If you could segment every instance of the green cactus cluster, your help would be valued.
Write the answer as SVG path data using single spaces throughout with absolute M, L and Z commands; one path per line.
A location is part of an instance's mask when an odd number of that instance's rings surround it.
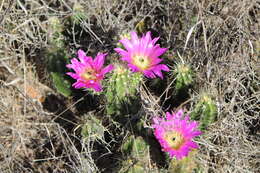
M 66 97 L 70 96 L 72 92 L 70 88 L 71 88 L 71 83 L 69 79 L 66 75 L 66 69 L 64 68 L 68 62 L 69 58 L 68 59 L 69 56 L 65 48 L 64 37 L 62 33 L 64 27 L 61 22 L 59 18 L 54 16 L 55 17 L 51 17 L 48 21 L 48 29 L 52 32 L 49 32 L 49 42 L 50 46 L 46 48 L 45 53 L 46 58 L 47 62 L 46 61 L 47 68 L 51 75 L 50 76 L 52 80 L 52 82 L 57 91 L 61 94 Z
M 198 102 L 195 106 L 195 107 L 194 111 L 191 114 L 191 119 L 195 120 L 199 120 L 200 122 L 200 128 L 201 130 L 205 130 L 207 127 L 209 125 L 215 121 L 217 113 L 217 107 L 215 101 L 207 94 L 202 94 L 202 95 Z
M 182 90 L 180 89 L 184 89 L 186 88 L 193 83 L 194 74 L 190 66 L 186 64 L 182 63 L 178 64 L 177 65 L 177 66 L 174 73 L 175 73 L 176 79 L 176 83 L 175 87 L 177 91 Z
M 123 103 L 125 103 L 129 102 L 129 98 L 133 98 L 136 97 L 136 88 L 137 90 L 139 84 L 142 79 L 142 75 L 138 73 L 132 73 L 126 68 L 122 65 L 120 64 L 116 64 L 115 66 L 115 70 L 113 71 L 111 76 L 107 84 L 107 90 L 106 94 L 107 104 L 107 113 L 111 115 L 112 114 L 118 113 L 120 112 L 116 112 L 120 110 Z
M 106 89 L 104 92 L 106 100 L 106 113 L 109 115 L 119 115 L 134 114 L 134 110 L 138 110 L 138 100 L 137 90 L 140 84 L 143 79 L 143 75 L 140 73 L 133 73 L 123 64 L 116 62 L 114 65 L 114 69 L 110 74 L 110 76 L 104 83 Z M 64 36 L 62 33 L 64 29 L 62 22 L 56 17 L 52 17 L 49 22 L 49 26 L 51 31 L 49 37 L 50 47 L 46 49 L 47 62 L 48 70 L 50 71 L 53 84 L 59 93 L 67 97 L 71 96 L 71 83 L 68 79 L 64 67 L 68 64 L 69 58 L 68 52 L 66 50 Z M 121 163 L 120 173 L 133 173 L 160 172 L 165 173 L 170 171 L 165 169 L 160 169 L 155 166 L 150 166 L 151 160 L 149 150 L 149 146 L 145 141 L 143 137 L 131 135 L 122 144 L 121 149 L 124 159 Z M 101 120 L 96 118 L 95 116 L 88 116 L 84 121 L 81 127 L 81 134 L 83 141 L 91 142 L 92 141 L 105 141 L 104 136 L 106 129 L 102 124 Z M 192 84 L 193 80 L 194 74 L 189 65 L 183 64 L 178 64 L 175 71 L 176 79 L 176 90 L 178 91 L 187 87 Z M 208 117 L 209 110 L 212 106 L 205 101 L 196 106 L 194 117 L 198 115 L 203 123 L 201 123 L 203 128 L 207 126 L 211 121 L 211 115 Z M 75 2 L 73 9 L 73 13 L 69 19 L 69 21 L 79 25 L 86 18 L 83 6 Z M 180 162 L 175 161 L 175 165 L 169 169 L 180 173 L 191 170 L 194 170 L 193 158 L 187 158 Z M 144 130 L 142 121 L 139 121 L 139 123 L 135 124 L 135 131 L 140 132 Z M 141 21 L 136 28 L 140 33 L 144 28 L 144 22 Z M 130 40 L 130 32 L 121 34 L 120 39 L 126 38 Z M 127 107 L 128 113 L 123 112 L 127 103 L 132 106 Z M 123 48 L 122 44 L 120 43 L 116 46 Z M 156 84 L 161 81 L 157 80 L 154 80 Z M 114 121 L 114 117 L 123 117 L 121 116 L 112 116 Z
M 104 140 L 104 134 L 106 130 L 106 129 L 102 124 L 101 120 L 98 119 L 93 116 L 88 116 L 88 117 L 84 123 L 81 130 L 81 135 L 83 139 L 87 139 L 91 141 L 102 140 Z

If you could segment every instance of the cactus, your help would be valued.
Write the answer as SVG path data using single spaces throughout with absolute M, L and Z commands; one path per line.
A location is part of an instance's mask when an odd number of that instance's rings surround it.
M 196 152 L 198 151 L 195 150 L 191 152 L 190 153 L 187 157 L 186 157 L 181 160 L 177 160 L 175 159 L 171 160 L 169 167 L 169 172 L 178 173 L 191 173 L 198 169 L 198 166 L 195 161 Z
M 142 166 L 142 163 L 131 159 L 130 159 L 123 161 L 122 166 L 123 164 L 121 171 L 120 169 L 119 173 L 143 173 L 147 172 L 143 164 Z
M 215 121 L 217 113 L 217 108 L 216 104 L 209 95 L 203 93 L 199 101 L 195 106 L 195 108 L 193 112 L 191 114 L 191 119 L 198 120 L 200 121 L 200 128 L 201 130 L 205 130 L 209 124 L 213 123 Z
M 50 47 L 55 49 L 60 48 L 64 48 L 65 44 L 64 43 L 64 35 L 63 37 L 62 33 L 64 29 L 64 27 L 61 22 L 59 18 L 55 16 L 54 17 L 50 17 L 48 20 L 49 40 L 50 45 L 51 45 Z
M 65 74 L 66 72 L 66 68 L 65 67 L 67 63 L 68 59 L 67 57 L 68 57 L 65 51 L 61 49 L 55 49 L 51 48 L 46 50 L 47 66 L 48 71 L 51 73 L 51 77 L 53 82 L 54 87 L 58 90 L 57 91 L 66 97 L 70 96 L 72 92 L 70 88 L 71 88 L 71 83 L 69 79 L 71 79 Z
M 51 75 L 50 76 L 52 79 L 53 84 L 59 93 L 66 97 L 70 96 L 72 92 L 70 88 L 71 87 L 71 83 L 69 79 L 70 78 L 65 75 L 66 71 L 65 67 L 68 61 L 68 53 L 67 53 L 65 48 L 64 37 L 62 33 L 63 29 L 64 29 L 62 24 L 58 17 L 51 17 L 48 21 L 49 38 L 49 42 L 50 46 L 46 48 L 45 52 L 47 68 Z
M 176 83 L 175 87 L 178 92 L 179 90 L 187 88 L 188 86 L 192 84 L 193 80 L 193 78 L 194 74 L 189 65 L 182 63 L 178 64 L 177 63 L 177 67 L 174 73 L 175 73 L 176 77 Z
M 164 173 L 169 172 L 165 169 L 159 169 L 155 167 L 151 167 L 151 163 L 150 165 L 151 160 L 149 150 L 149 145 L 144 141 L 143 137 L 140 136 L 136 137 L 132 135 L 127 138 L 123 144 L 121 148 L 121 150 L 123 154 L 127 159 L 122 162 L 122 167 L 120 171 L 118 172 L 123 173 L 145 173 L 147 172 L 152 173 L 156 173 L 161 172 L 159 173 Z
M 147 166 L 146 168 L 145 166 L 142 162 L 138 162 L 137 160 L 137 162 L 130 159 L 129 159 L 123 162 L 124 167 L 123 165 L 123 168 L 118 172 L 121 173 L 149 173 L 147 172 L 152 173 L 170 173 L 165 169 L 159 169 L 155 167 L 151 167 L 153 168 Z
M 126 173 L 141 173 L 148 172 L 146 171 L 149 165 L 147 165 L 149 162 L 150 157 L 149 156 L 149 147 L 146 143 L 143 138 L 139 136 L 137 137 L 133 136 L 129 136 L 125 142 L 123 144 L 121 148 L 123 155 L 128 159 L 123 162 L 122 165 L 122 170 L 119 172 Z
M 87 19 L 87 17 L 85 13 L 84 8 L 81 4 L 77 3 L 76 2 L 73 6 L 73 14 L 71 16 L 71 20 L 77 24 L 80 24 L 82 20 L 83 21 Z
M 107 87 L 108 88 L 106 93 L 107 103 L 107 107 L 106 109 L 108 114 L 119 114 L 121 109 L 122 109 L 122 104 L 125 103 L 130 102 L 129 98 L 134 98 L 136 93 L 136 89 L 142 79 L 142 78 L 141 74 L 136 73 L 132 73 L 122 65 L 116 63 L 115 68 L 108 82 Z M 132 108 L 135 109 L 135 105 L 133 105 Z
M 63 96 L 68 97 L 71 95 L 71 91 L 70 89 L 71 83 L 67 80 L 65 78 L 62 74 L 54 72 L 52 72 L 51 75 L 53 82 L 54 85 L 58 92 L 62 94 Z
M 139 160 L 141 158 L 142 161 L 145 156 L 146 158 L 149 150 L 149 146 L 146 143 L 142 137 L 136 137 L 132 135 L 133 136 L 129 136 L 125 142 L 123 143 L 122 148 L 121 148 L 124 155 L 129 155 L 137 160 Z
M 107 129 L 103 126 L 101 121 L 93 116 L 88 116 L 87 120 L 86 121 L 83 125 L 81 131 L 81 135 L 83 139 L 87 139 L 91 141 L 100 140 L 104 140 L 104 133 L 106 130 Z

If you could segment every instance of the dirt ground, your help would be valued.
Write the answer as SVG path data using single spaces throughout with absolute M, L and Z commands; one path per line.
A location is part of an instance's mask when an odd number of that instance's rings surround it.
M 216 121 L 209 125 L 202 135 L 196 140 L 200 146 L 196 154 L 196 163 L 197 167 L 193 172 L 257 173 L 260 169 L 260 36 L 260 0 L 171 0 L 34 0 L 0 0 L 0 173 L 56 173 L 129 172 L 136 172 L 129 168 L 124 172 L 124 167 L 131 165 L 128 158 L 124 157 L 121 150 L 124 140 L 128 135 L 146 136 L 127 128 L 124 122 L 113 119 L 106 115 L 105 108 L 107 104 L 102 94 L 96 95 L 86 91 L 69 88 L 59 88 L 53 77 L 54 73 L 62 74 L 66 72 L 65 64 L 67 60 L 75 56 L 78 49 L 83 49 L 88 55 L 93 56 L 100 52 L 109 52 L 108 62 L 116 62 L 118 58 L 114 50 L 122 34 L 134 30 L 141 34 L 151 30 L 153 37 L 160 37 L 159 44 L 169 49 L 163 57 L 165 62 L 170 66 L 171 71 L 165 74 L 165 80 L 157 80 L 145 79 L 138 89 L 139 105 L 138 110 L 134 115 L 125 113 L 135 121 L 136 115 L 143 115 L 147 130 L 142 131 L 151 135 L 150 120 L 151 115 L 158 114 L 171 110 L 184 109 L 187 113 L 191 113 L 200 97 L 205 93 L 211 96 L 215 102 L 217 107 Z M 154 138 L 145 141 L 150 147 L 148 162 L 145 169 L 138 172 L 174 172 L 167 158 Z M 194 72 L 194 82 L 185 91 L 178 93 L 174 88 L 176 64 L 183 62 L 189 65 Z M 94 117 L 102 123 L 101 139 L 93 142 L 91 137 L 84 138 L 82 132 L 87 122 L 93 121 L 90 117 Z M 66 81 L 74 81 L 65 76 Z

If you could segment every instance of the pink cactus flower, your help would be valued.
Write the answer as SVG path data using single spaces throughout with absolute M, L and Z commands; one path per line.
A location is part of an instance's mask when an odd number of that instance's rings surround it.
M 146 77 L 150 78 L 154 78 L 158 76 L 162 79 L 163 79 L 163 75 L 161 71 L 169 71 L 169 69 L 166 65 L 162 64 L 158 64 L 163 60 L 159 58 L 158 57 L 167 51 L 167 48 L 160 48 L 160 44 L 154 44 L 158 41 L 159 37 L 152 39 L 151 36 L 151 32 L 147 32 L 145 35 L 140 38 L 138 38 L 137 33 L 133 31 L 133 32 L 130 33 L 131 37 L 131 39 L 126 39 L 128 38 L 121 39 L 120 41 L 126 49 L 126 50 L 119 48 L 115 48 L 115 51 L 121 55 L 121 60 L 125 61 L 128 63 L 128 67 L 134 72 L 139 72 L 143 73 Z
M 197 130 L 198 124 L 196 121 L 190 121 L 190 117 L 188 115 L 184 116 L 184 114 L 183 110 L 179 110 L 176 114 L 167 112 L 166 114 L 166 118 L 156 117 L 153 120 L 154 124 L 152 126 L 154 129 L 154 134 L 156 138 L 159 142 L 162 148 L 162 151 L 168 152 L 171 158 L 175 156 L 178 160 L 183 158 L 187 156 L 192 149 L 194 149 L 198 148 L 198 146 L 193 140 L 194 137 L 201 135 L 201 131 Z
M 76 89 L 81 88 L 93 88 L 96 92 L 102 91 L 102 87 L 101 82 L 103 79 L 106 73 L 111 72 L 109 71 L 113 70 L 113 66 L 109 65 L 104 68 L 103 67 L 103 66 L 105 59 L 106 54 L 100 53 L 99 53 L 93 61 L 92 57 L 86 56 L 85 52 L 83 50 L 79 50 L 78 53 L 78 58 L 73 58 L 70 65 L 69 63 L 66 67 L 75 71 L 75 73 L 70 72 L 66 73 L 68 75 L 77 80 L 72 86 L 76 88 Z

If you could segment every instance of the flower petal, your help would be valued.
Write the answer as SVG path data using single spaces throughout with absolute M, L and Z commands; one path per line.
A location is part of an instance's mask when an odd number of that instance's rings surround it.
M 105 56 L 108 54 L 99 53 L 98 54 L 94 60 L 93 64 L 94 62 L 94 66 L 97 70 L 101 69 L 104 63 L 105 59 Z
M 198 146 L 193 140 L 193 138 L 201 134 L 201 132 L 197 129 L 196 122 L 192 121 L 188 118 L 185 117 L 189 115 L 184 115 L 183 110 L 179 110 L 176 114 L 172 114 L 168 112 L 166 113 L 166 117 L 165 119 L 158 117 L 153 118 L 153 122 L 152 126 L 154 129 L 154 134 L 161 146 L 163 151 L 170 153 L 170 157 L 176 157 L 177 159 L 181 159 L 184 157 L 188 156 L 189 152 L 196 148 L 198 148 Z M 172 135 L 174 138 L 174 140 L 172 140 Z
M 107 73 L 113 70 L 114 68 L 114 66 L 113 65 L 110 65 L 106 66 L 103 70 L 102 68 L 101 74 L 105 75 Z
M 148 32 L 140 38 L 138 36 L 136 32 L 133 31 L 129 34 L 131 35 L 131 39 L 130 40 L 126 38 L 124 39 L 118 40 L 122 43 L 126 50 L 124 50 L 120 48 L 115 48 L 114 50 L 121 55 L 121 60 L 125 61 L 128 63 L 128 67 L 134 72 L 142 72 L 146 77 L 150 78 L 154 78 L 157 76 L 163 79 L 163 75 L 161 71 L 161 70 L 165 71 L 169 71 L 169 69 L 166 65 L 162 64 L 158 64 L 161 63 L 162 59 L 158 58 L 160 56 L 168 50 L 167 48 L 160 48 L 159 44 L 154 45 L 158 41 L 159 37 L 152 39 L 151 36 L 151 32 Z M 143 57 L 143 61 L 136 60 L 136 56 Z
M 103 68 L 104 63 L 106 54 L 100 53 L 98 53 L 98 54 L 94 60 L 90 57 L 86 56 L 85 52 L 83 50 L 79 50 L 78 53 L 78 59 L 76 58 L 71 59 L 71 64 L 67 64 L 66 67 L 75 71 L 75 73 L 70 72 L 66 73 L 68 75 L 77 80 L 72 86 L 77 89 L 82 88 L 91 88 L 98 92 L 102 90 L 101 82 L 103 79 L 105 74 L 112 70 L 113 68 L 112 64 L 107 66 L 108 67 Z

